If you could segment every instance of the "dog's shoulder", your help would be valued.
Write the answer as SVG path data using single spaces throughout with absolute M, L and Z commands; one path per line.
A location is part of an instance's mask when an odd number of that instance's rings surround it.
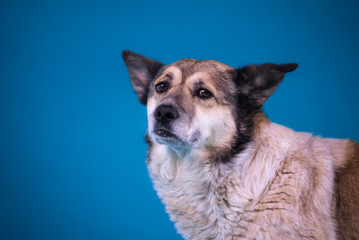
M 273 180 L 269 191 L 276 186 L 291 185 L 295 186 L 296 194 L 292 195 L 289 190 L 285 193 L 297 198 L 294 204 L 298 204 L 299 214 L 304 216 L 311 212 L 316 214 L 313 223 L 321 219 L 325 222 L 329 219 L 337 218 L 336 224 L 331 226 L 330 229 L 337 229 L 337 236 L 343 239 L 359 239 L 359 144 L 354 141 L 346 139 L 340 139 L 324 138 L 312 135 L 308 133 L 296 132 L 288 128 L 270 122 L 262 119 L 258 122 L 255 134 L 255 140 L 257 144 L 262 146 L 263 154 L 262 159 L 269 154 L 274 154 L 278 156 L 284 155 L 282 166 L 277 172 L 277 176 Z M 324 218 L 319 218 L 321 214 Z
M 306 192 L 311 194 L 311 198 L 307 198 L 304 194 L 302 197 L 304 213 L 309 206 L 313 206 L 312 212 L 317 212 L 326 208 L 330 212 L 335 212 L 332 217 L 337 219 L 336 222 L 337 236 L 341 239 L 359 239 L 359 143 L 354 140 L 326 138 L 311 136 L 305 133 L 286 131 L 286 135 L 291 137 L 283 140 L 297 143 L 287 156 L 282 171 L 289 172 L 288 169 L 295 169 L 295 173 L 304 173 L 305 179 L 304 184 L 300 187 L 307 188 Z M 334 196 L 332 201 L 330 201 L 330 195 Z M 315 210 L 315 206 L 321 207 Z

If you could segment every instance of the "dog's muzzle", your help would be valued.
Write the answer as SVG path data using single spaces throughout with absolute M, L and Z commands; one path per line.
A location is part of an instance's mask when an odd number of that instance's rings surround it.
M 158 143 L 181 148 L 186 147 L 190 147 L 197 143 L 201 135 L 199 131 L 197 131 L 193 134 L 186 124 L 185 120 L 178 109 L 176 105 L 170 104 L 160 104 L 155 109 L 153 113 L 153 120 L 151 130 L 151 135 L 156 142 Z

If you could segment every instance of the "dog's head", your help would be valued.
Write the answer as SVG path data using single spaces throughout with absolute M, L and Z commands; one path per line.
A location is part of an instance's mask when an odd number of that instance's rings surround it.
M 253 125 L 252 121 L 253 113 L 259 109 L 278 86 L 285 74 L 296 69 L 297 64 L 291 64 L 277 65 L 273 64 L 253 65 L 236 69 L 219 62 L 211 60 L 200 61 L 192 59 L 185 59 L 166 65 L 129 51 L 123 51 L 123 57 L 128 69 L 132 85 L 141 103 L 147 105 L 148 119 L 148 132 L 150 139 L 160 144 L 164 144 L 176 149 L 182 149 L 208 147 L 232 147 L 249 141 Z

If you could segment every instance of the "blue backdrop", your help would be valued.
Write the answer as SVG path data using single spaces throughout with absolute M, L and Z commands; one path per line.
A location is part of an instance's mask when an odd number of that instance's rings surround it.
M 266 104 L 265 110 L 271 120 L 299 131 L 308 131 L 321 136 L 359 139 L 358 123 L 359 55 L 358 1 L 314 1 L 310 0 L 296 1 L 158 1 L 154 2 L 144 1 L 9 1 L 0 2 L 0 108 L 0 239 L 127 239 L 182 239 L 177 234 L 151 184 L 145 164 L 146 148 L 143 137 L 146 129 L 146 110 L 139 103 L 130 85 L 127 70 L 121 58 L 121 50 L 128 49 L 167 63 L 187 57 L 218 60 L 235 67 L 247 64 L 270 62 L 279 63 L 297 62 L 300 66 L 295 72 L 288 74 L 282 84 Z

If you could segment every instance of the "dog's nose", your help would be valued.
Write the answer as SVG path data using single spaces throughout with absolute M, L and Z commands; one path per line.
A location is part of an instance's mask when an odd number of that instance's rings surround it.
M 162 123 L 167 123 L 177 118 L 178 117 L 178 113 L 176 109 L 173 106 L 169 105 L 159 105 L 155 111 L 154 115 L 157 122 Z

